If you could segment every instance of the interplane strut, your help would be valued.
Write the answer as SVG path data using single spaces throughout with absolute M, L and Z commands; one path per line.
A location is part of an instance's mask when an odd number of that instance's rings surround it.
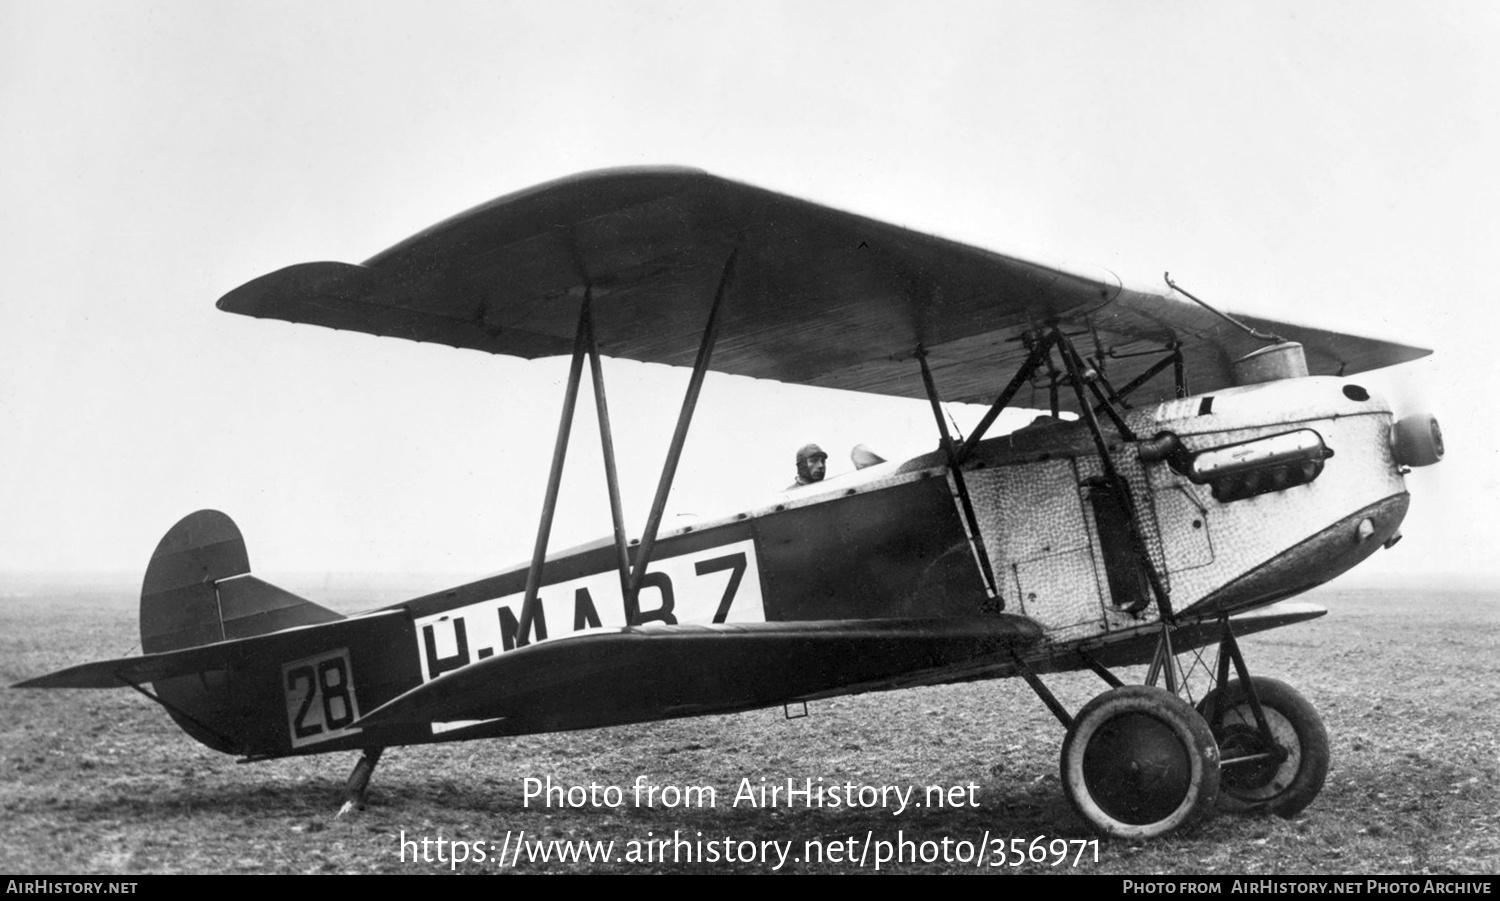
M 529 644 L 551 528 L 561 482 L 584 360 L 588 361 L 596 405 L 621 585 L 629 625 L 639 624 L 638 594 L 652 555 L 678 464 L 720 329 L 722 311 L 738 253 L 737 247 L 725 262 L 648 518 L 632 566 L 628 549 L 605 389 L 592 312 L 592 287 L 587 285 L 580 310 L 566 391 L 540 520 L 517 629 L 517 644 Z

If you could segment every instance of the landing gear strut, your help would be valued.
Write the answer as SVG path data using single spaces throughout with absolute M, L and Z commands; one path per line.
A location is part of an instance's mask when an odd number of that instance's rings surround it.
M 1326 778 L 1330 755 L 1327 732 L 1314 707 L 1292 688 L 1279 680 L 1251 676 L 1226 619 L 1220 644 L 1216 686 L 1198 706 L 1221 748 L 1225 773 L 1220 806 L 1231 813 L 1270 812 L 1287 818 L 1301 811 L 1319 794 Z M 1229 680 L 1231 664 L 1238 678 Z
M 1313 706 L 1287 684 L 1274 679 L 1250 676 L 1239 647 L 1225 622 L 1215 686 L 1195 708 L 1180 698 L 1169 627 L 1164 627 L 1148 682 L 1165 672 L 1168 691 L 1151 685 L 1126 686 L 1086 655 L 1083 662 L 1112 684 L 1073 718 L 1018 658 L 1021 673 L 1067 729 L 1061 755 L 1061 779 L 1072 808 L 1097 831 L 1112 838 L 1143 839 L 1158 837 L 1193 823 L 1215 807 L 1233 813 L 1272 813 L 1289 818 L 1302 810 L 1319 794 L 1326 778 L 1330 756 L 1327 732 Z M 1230 680 L 1231 666 L 1239 678 Z
M 1212 691 L 1198 706 L 1220 746 L 1223 767 L 1219 808 L 1232 813 L 1270 812 L 1288 818 L 1303 810 L 1320 792 L 1328 772 L 1330 753 L 1327 732 L 1313 706 L 1286 683 L 1263 677 L 1250 677 L 1270 734 L 1269 742 L 1261 730 L 1244 684 L 1237 679 Z

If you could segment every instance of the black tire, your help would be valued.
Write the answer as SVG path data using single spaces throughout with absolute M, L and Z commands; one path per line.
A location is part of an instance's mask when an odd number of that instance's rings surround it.
M 1251 678 L 1275 740 L 1288 754 L 1281 763 L 1228 765 L 1223 768 L 1220 783 L 1219 807 L 1229 813 L 1269 812 L 1288 818 L 1302 811 L 1322 790 L 1331 758 L 1327 732 L 1314 707 L 1294 689 L 1279 680 L 1263 677 Z M 1206 695 L 1199 707 L 1218 742 L 1222 760 L 1266 750 L 1242 683 L 1234 680 Z
M 1191 824 L 1213 808 L 1219 785 L 1218 747 L 1204 720 L 1191 706 L 1166 690 L 1145 686 L 1125 686 L 1105 692 L 1086 704 L 1070 726 L 1061 753 L 1061 780 L 1071 805 L 1094 829 L 1107 836 L 1131 839 L 1156 838 Z

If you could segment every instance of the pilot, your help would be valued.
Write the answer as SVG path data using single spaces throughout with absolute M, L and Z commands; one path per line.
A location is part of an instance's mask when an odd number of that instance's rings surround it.
M 807 444 L 798 451 L 796 457 L 797 476 L 795 481 L 787 490 L 799 488 L 822 481 L 825 477 L 827 454 L 816 444 Z

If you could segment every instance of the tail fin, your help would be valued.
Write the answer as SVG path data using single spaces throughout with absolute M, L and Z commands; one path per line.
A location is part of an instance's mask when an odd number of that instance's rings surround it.
M 164 535 L 150 561 L 143 582 L 140 612 L 142 650 L 148 654 L 182 649 L 300 626 L 331 622 L 345 617 L 251 576 L 244 540 L 234 522 L 220 511 L 202 510 L 183 518 Z M 166 679 L 154 684 L 158 698 L 184 730 L 207 746 L 229 753 L 239 753 L 248 743 L 248 736 L 261 725 L 247 721 L 234 699 L 234 671 L 224 670 Z

